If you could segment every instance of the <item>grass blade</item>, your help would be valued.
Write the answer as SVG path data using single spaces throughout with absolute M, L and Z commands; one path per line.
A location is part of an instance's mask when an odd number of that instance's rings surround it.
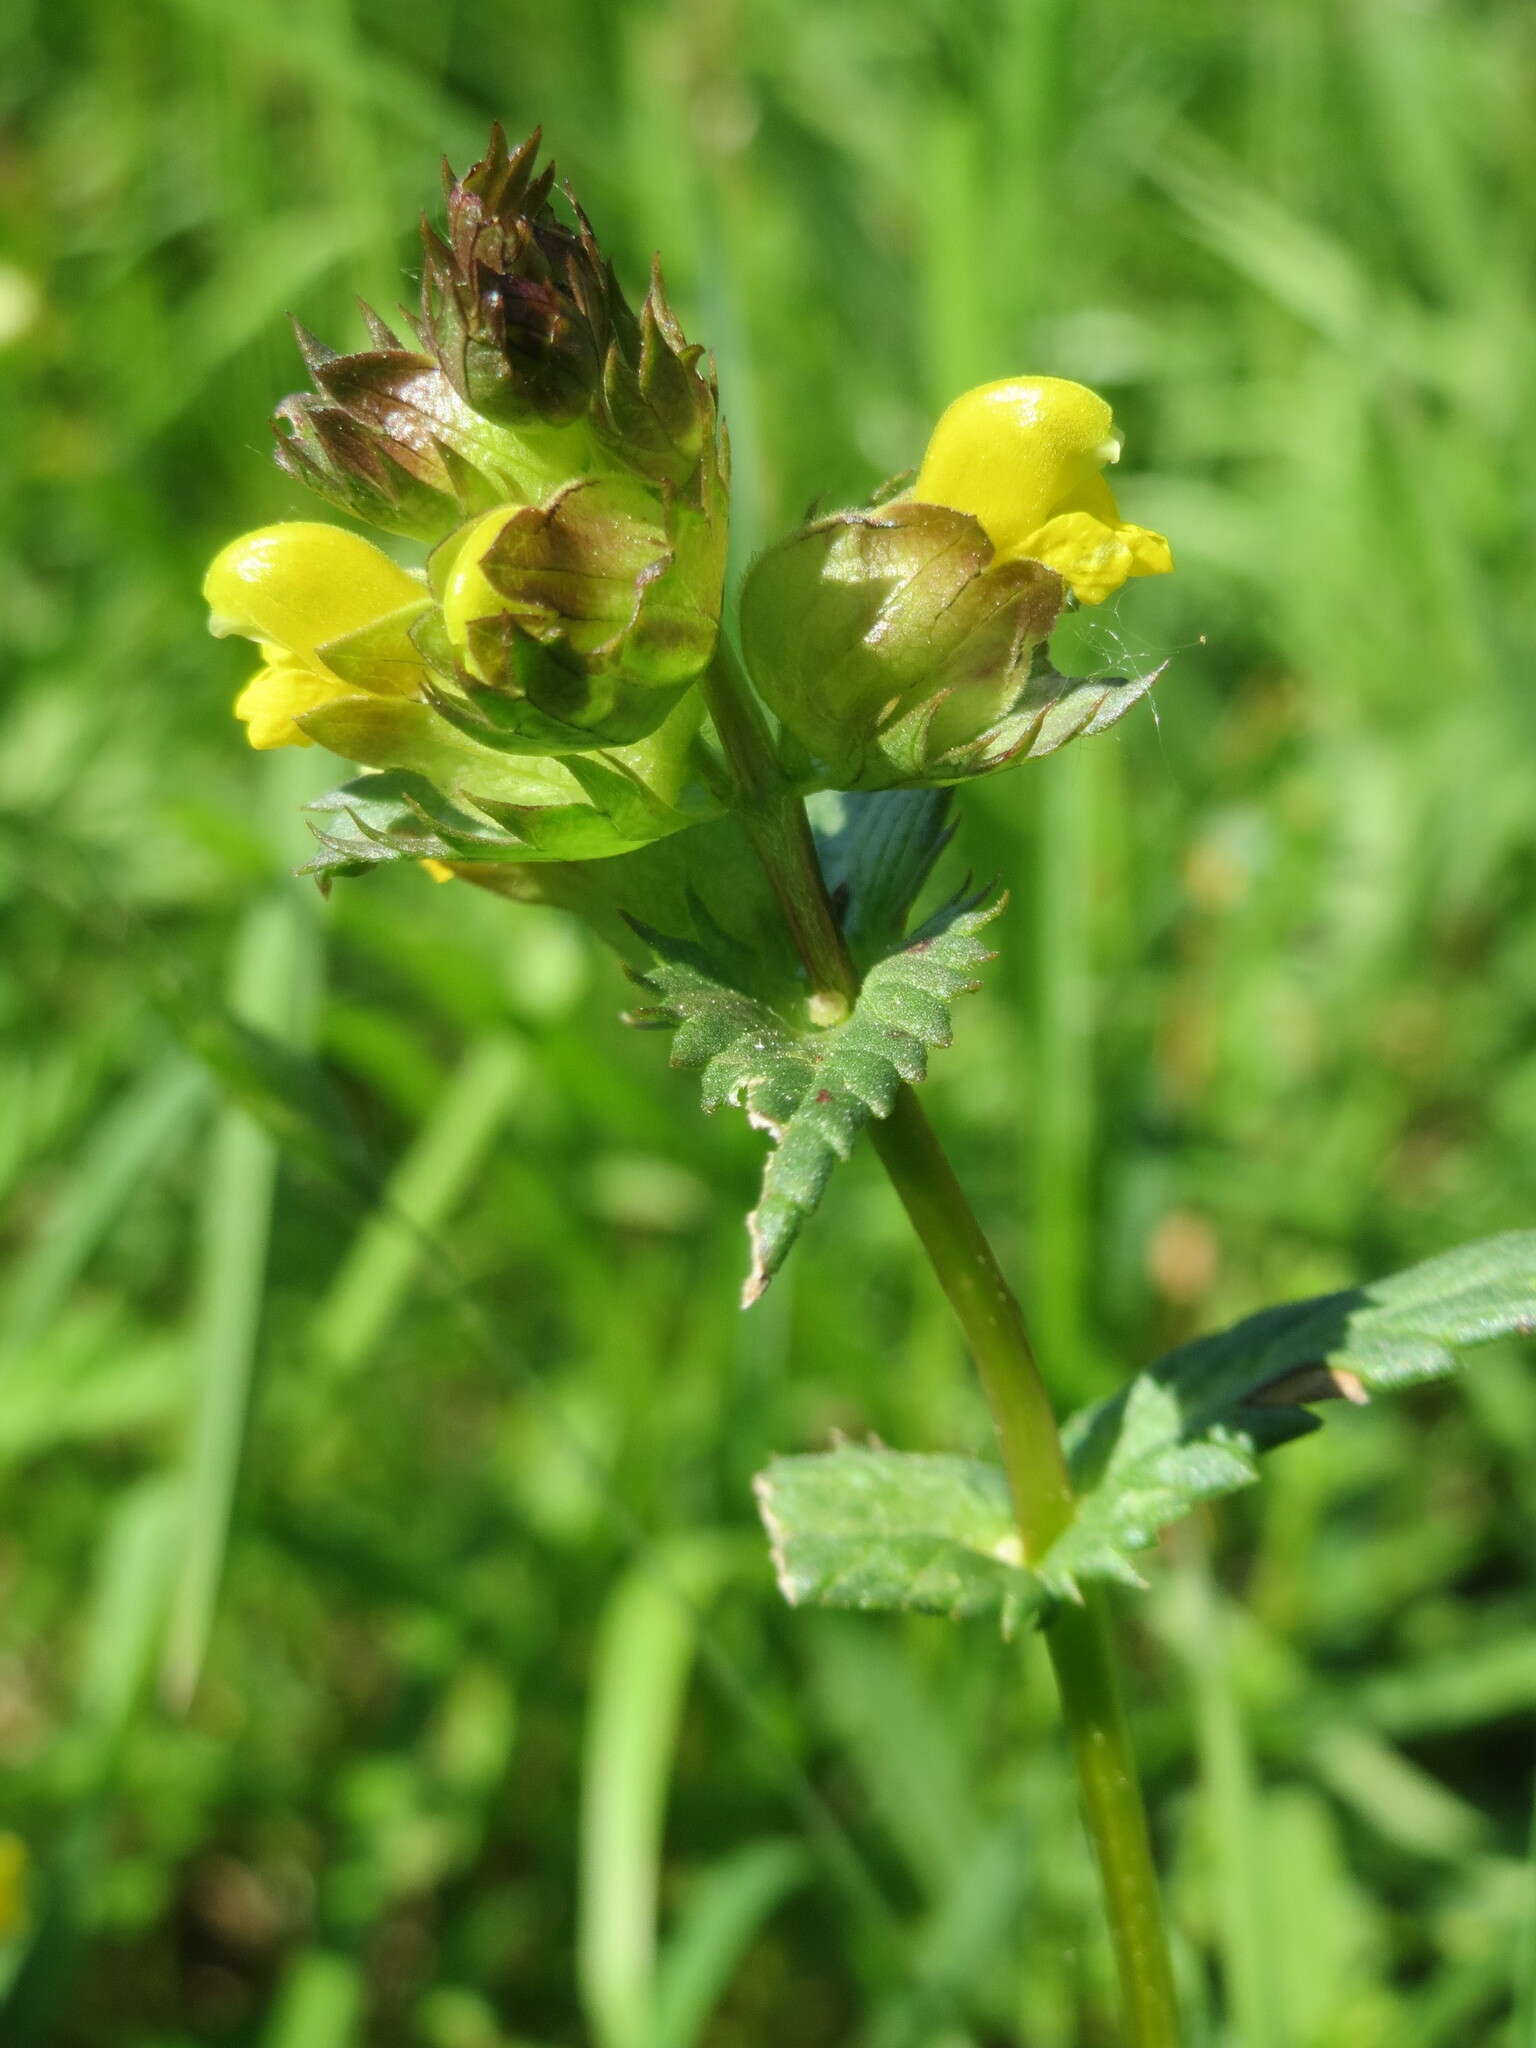
M 1259 1794 L 1241 1706 L 1234 1689 L 1229 1635 L 1200 1537 L 1189 1535 L 1183 1564 L 1172 1586 L 1168 1609 L 1172 1635 L 1185 1662 L 1193 1687 L 1202 1792 L 1219 1904 L 1219 1942 L 1227 2005 L 1234 2022 L 1234 2040 L 1244 2048 L 1287 2048 L 1280 2029 L 1280 2005 L 1268 1935 L 1272 1913 L 1262 1858 Z
M 1536 2048 L 1536 1803 L 1534 1803 L 1528 1851 L 1526 1923 L 1521 1931 L 1515 1962 L 1515 2008 L 1509 2032 L 1510 2048 Z
M 521 1048 L 509 1038 L 489 1035 L 471 1048 L 392 1177 L 380 1208 L 363 1224 L 316 1315 L 314 1333 L 317 1350 L 338 1373 L 352 1373 L 365 1362 L 400 1311 L 432 1237 L 442 1229 L 477 1180 L 482 1163 L 527 1080 L 527 1062 Z
M 169 1698 L 185 1706 L 197 1688 L 213 1623 L 244 1442 L 258 1343 L 279 1152 L 273 1138 L 243 1109 L 229 1105 L 214 1125 L 203 1216 L 192 1339 L 198 1388 L 187 1457 L 185 1546 L 167 1645 L 164 1679 Z M 238 1018 L 284 1042 L 293 1041 L 310 1006 L 318 947 L 318 930 L 309 902 L 289 885 L 249 913 L 237 942 L 230 1006 Z
M 39 1337 L 60 1310 L 89 1258 L 159 1158 L 171 1152 L 189 1131 L 207 1097 L 206 1077 L 178 1052 L 165 1058 L 127 1090 L 100 1119 L 43 1231 L 15 1276 L 0 1329 L 0 1370 Z
M 601 1617 L 592 1663 L 582 1780 L 577 1947 L 578 1988 L 598 2048 L 640 2048 L 652 2007 L 664 1810 L 698 1620 L 694 1602 L 713 1588 L 726 1566 L 726 1553 L 715 1539 L 688 1536 L 658 1550 L 619 1582 Z
M 713 2008 L 757 1930 L 789 1892 L 805 1880 L 811 1867 L 803 1847 L 789 1840 L 766 1840 L 743 1845 L 697 1879 L 660 1958 L 656 1973 L 650 2025 L 644 2037 L 645 2048 L 696 2048 Z
M 365 1990 L 362 1971 L 351 1959 L 321 1950 L 310 1950 L 298 1957 L 290 1967 L 271 2018 L 262 2036 L 262 2048 L 344 2048 L 357 2037 Z
M 53 2040 L 52 2018 L 66 1991 L 105 1848 L 105 1817 L 126 1735 L 146 1685 L 169 1596 L 177 1522 L 175 1490 L 157 1476 L 139 1483 L 118 1499 L 104 1523 L 76 1698 L 76 1719 L 81 1745 L 78 1792 L 64 1830 L 45 1859 L 36 1891 L 36 1916 L 28 1947 L 0 2003 L 0 2039 L 18 2046 Z

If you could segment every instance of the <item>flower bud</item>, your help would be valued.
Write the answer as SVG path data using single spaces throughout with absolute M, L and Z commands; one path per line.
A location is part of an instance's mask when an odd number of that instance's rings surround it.
M 555 425 L 584 419 L 601 384 L 610 331 L 610 301 L 618 289 L 586 218 L 577 213 L 574 227 L 559 221 L 549 200 L 555 168 L 538 169 L 539 132 L 511 152 L 498 124 L 486 157 L 458 181 L 444 165 L 447 236 L 424 227 L 423 328 L 447 376 L 469 408 L 510 426 L 536 420 Z
M 561 221 L 551 203 L 553 166 L 537 171 L 538 132 L 511 152 L 498 125 L 485 158 L 458 181 L 446 172 L 447 235 L 426 229 L 420 332 L 457 395 L 473 413 L 527 439 L 566 429 L 559 481 L 606 468 L 622 468 L 708 497 L 723 466 L 714 380 L 702 367 L 703 349 L 686 341 L 667 304 L 658 269 L 638 316 L 631 309 L 582 209 L 568 193 L 572 222 Z
M 352 516 L 436 547 L 429 566 L 435 605 L 412 622 L 413 688 L 447 722 L 484 747 L 540 755 L 632 744 L 656 729 L 710 658 L 717 635 L 728 525 L 726 457 L 713 380 L 675 322 L 656 274 L 638 317 L 629 307 L 578 206 L 566 223 L 551 206 L 552 168 L 537 169 L 538 135 L 511 152 L 498 126 L 485 159 L 447 186 L 447 234 L 427 230 L 418 353 L 365 307 L 372 348 L 342 356 L 298 332 L 314 392 L 288 398 L 278 412 L 279 464 Z M 258 745 L 303 740 L 296 713 L 318 707 L 328 686 L 312 667 L 284 659 L 243 704 Z
M 809 785 L 868 789 L 953 782 L 1046 752 L 1126 709 L 1141 685 L 1122 698 L 1055 675 L 1042 652 L 1069 596 L 1095 604 L 1127 578 L 1172 567 L 1163 537 L 1123 523 L 1099 469 L 1120 453 L 1109 406 L 1085 387 L 1050 378 L 983 386 L 956 401 L 941 418 L 912 489 L 881 505 L 819 519 L 767 552 L 749 574 L 742 598 L 743 653 L 760 691 L 783 724 L 788 765 Z

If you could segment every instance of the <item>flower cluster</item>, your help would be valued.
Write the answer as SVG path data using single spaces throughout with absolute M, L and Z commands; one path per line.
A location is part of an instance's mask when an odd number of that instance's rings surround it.
M 414 773 L 514 830 L 533 856 L 582 857 L 618 851 L 716 812 L 697 744 L 702 713 L 692 686 L 714 652 L 727 540 L 728 477 L 713 374 L 673 319 L 658 275 L 637 314 L 626 300 L 578 207 L 570 226 L 554 212 L 551 168 L 537 171 L 538 136 L 510 152 L 498 128 L 485 160 L 447 187 L 447 234 L 430 229 L 413 348 L 368 309 L 371 348 L 343 356 L 299 336 L 315 390 L 285 400 L 277 414 L 279 464 L 352 518 L 431 548 L 417 574 L 352 532 L 315 522 L 288 522 L 243 536 L 217 556 L 205 584 L 214 630 L 257 640 L 264 664 L 236 701 L 255 747 L 319 743 L 368 768 Z
M 368 308 L 369 348 L 339 355 L 299 332 L 313 390 L 284 400 L 276 417 L 279 464 L 347 516 L 421 548 L 415 569 L 346 528 L 298 520 L 247 533 L 217 556 L 205 582 L 214 631 L 254 639 L 263 661 L 235 704 L 256 748 L 321 743 L 370 771 L 389 773 L 401 851 L 429 844 L 413 822 L 448 803 L 470 858 L 582 860 L 628 850 L 719 814 L 728 801 L 700 689 L 720 628 L 730 488 L 714 375 L 672 317 L 658 273 L 635 312 L 574 198 L 560 214 L 536 135 L 512 151 L 497 128 L 484 161 L 447 183 L 444 232 L 426 227 L 421 300 L 406 341 Z M 895 498 L 812 522 L 765 553 L 745 581 L 740 625 L 748 670 L 776 719 L 786 787 L 866 789 L 956 781 L 1045 749 L 1038 736 L 1061 691 L 1043 651 L 1066 603 L 1097 604 L 1128 579 L 1172 567 L 1166 540 L 1122 519 L 1101 471 L 1120 454 L 1109 406 L 1081 385 L 1043 377 L 988 384 L 959 398 L 940 419 L 912 486 Z

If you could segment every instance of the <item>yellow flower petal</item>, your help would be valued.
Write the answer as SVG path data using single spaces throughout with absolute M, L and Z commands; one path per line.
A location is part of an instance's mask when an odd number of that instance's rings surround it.
M 293 722 L 298 716 L 357 692 L 333 678 L 296 663 L 283 662 L 266 664 L 247 684 L 234 702 L 234 715 L 247 724 L 248 743 L 257 750 L 269 750 L 288 745 L 308 746 L 315 743 Z
M 1056 515 L 1012 551 L 1013 556 L 1040 560 L 1064 578 L 1081 604 L 1099 604 L 1131 578 L 1172 570 L 1171 550 L 1164 536 L 1125 522 L 1110 523 L 1087 511 L 1072 511 Z
M 968 513 L 979 521 L 1000 553 L 1011 554 L 1073 495 L 1090 486 L 1105 462 L 1118 459 L 1119 446 L 1109 405 L 1081 384 L 1055 378 L 1016 378 L 980 386 L 954 401 L 938 421 L 910 495 Z
M 1174 566 L 1170 544 L 1163 534 L 1126 523 L 1120 529 L 1121 536 L 1133 556 L 1134 565 L 1130 573 L 1137 576 L 1171 573 Z
M 205 577 L 204 594 L 211 611 L 210 628 L 216 635 L 237 634 L 276 645 L 301 658 L 312 657 L 317 646 L 354 632 L 423 598 L 423 587 L 380 550 L 360 537 L 323 522 L 284 522 L 254 531 L 229 544 L 216 558 Z
M 1060 574 L 1083 604 L 1098 604 L 1125 582 L 1134 569 L 1131 553 L 1120 537 L 1120 530 L 1085 512 L 1059 514 L 1025 539 L 1012 553 L 1041 561 Z
M 450 865 L 434 858 L 425 858 L 420 861 L 420 865 L 433 881 L 440 884 L 452 881 L 456 878 L 454 868 Z
M 1110 527 L 1118 527 L 1124 524 L 1113 492 L 1107 478 L 1099 472 L 1070 493 L 1051 508 L 1051 516 L 1073 512 L 1086 512 Z

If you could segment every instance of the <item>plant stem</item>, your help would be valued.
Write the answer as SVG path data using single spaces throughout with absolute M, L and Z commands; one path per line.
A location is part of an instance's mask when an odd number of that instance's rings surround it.
M 859 977 L 829 901 L 804 803 L 786 787 L 777 766 L 771 739 L 750 684 L 724 638 L 704 679 L 704 695 L 733 776 L 740 817 L 783 911 L 794 945 L 810 978 L 812 1015 L 819 1024 L 839 1023 L 849 1012 L 858 993 Z
M 1020 1310 L 914 1089 L 903 1085 L 889 1118 L 874 1120 L 869 1127 L 876 1150 L 968 1340 L 998 1429 L 1025 1560 L 1042 1556 L 1072 1518 L 1072 1495 L 1060 1438 L 1043 1381 L 1034 1364 Z
M 1181 2032 L 1163 1909 L 1131 1737 L 1123 1703 L 1111 1613 L 1102 1587 L 1088 1586 L 1081 1607 L 1063 1603 L 1046 1634 L 1080 1786 L 1086 1824 L 1098 1862 L 1123 2003 L 1128 2048 L 1179 2048 Z
M 914 1090 L 903 1084 L 889 1116 L 870 1124 L 874 1145 L 970 1345 L 997 1428 L 1025 1562 L 1041 1556 L 1071 1520 L 1073 1499 L 1061 1440 L 1019 1307 Z M 1108 1609 L 1101 1590 L 1089 1587 L 1080 1607 L 1063 1602 L 1046 1632 L 1083 1799 L 1085 1821 L 1098 1860 L 1125 2011 L 1127 2048 L 1178 2048 L 1180 2032 L 1160 1895 L 1121 1691 Z M 783 788 L 762 714 L 734 657 L 722 653 L 706 682 L 706 697 L 740 793 L 743 819 L 781 905 L 826 1022 L 846 1014 L 858 995 L 859 977 L 825 888 L 804 804 Z

